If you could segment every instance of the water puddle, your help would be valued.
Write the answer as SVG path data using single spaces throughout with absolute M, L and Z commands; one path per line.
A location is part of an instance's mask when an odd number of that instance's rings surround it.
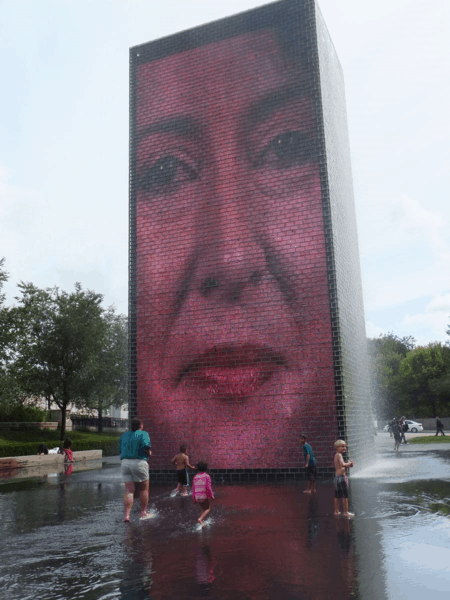
M 216 500 L 204 528 L 198 525 L 199 510 L 190 497 L 173 496 L 173 486 L 151 486 L 149 509 L 155 512 L 153 518 L 140 522 L 137 506 L 130 524 L 124 524 L 122 501 L 124 489 L 117 466 L 65 475 L 57 473 L 0 484 L 0 596 L 13 600 L 130 599 L 188 599 L 206 597 L 219 600 L 273 599 L 344 600 L 348 599 L 377 600 L 421 599 L 424 593 L 432 600 L 447 598 L 450 587 L 450 481 L 448 462 L 431 453 L 426 459 L 405 452 L 401 458 L 382 455 L 380 461 L 351 478 L 351 507 L 358 515 L 351 520 L 333 517 L 333 486 L 331 482 L 320 483 L 314 496 L 303 495 L 304 485 L 214 485 Z M 429 477 L 440 472 L 443 478 Z

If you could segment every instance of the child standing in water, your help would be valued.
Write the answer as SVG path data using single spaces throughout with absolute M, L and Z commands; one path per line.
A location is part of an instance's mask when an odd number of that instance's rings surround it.
M 71 448 L 72 446 L 72 441 L 68 438 L 66 438 L 63 444 L 64 462 L 75 462 L 73 456 L 73 452 Z
M 196 469 L 189 462 L 189 457 L 185 453 L 187 449 L 187 445 L 180 445 L 180 453 L 178 454 L 172 459 L 171 463 L 176 466 L 178 480 L 178 484 L 175 492 L 178 493 L 183 486 L 183 496 L 187 496 L 187 487 L 189 484 L 189 480 L 187 468 Z
M 214 497 L 211 485 L 211 477 L 206 473 L 207 469 L 207 464 L 200 460 L 196 467 L 198 471 L 193 480 L 192 493 L 193 491 L 193 499 L 194 503 L 198 502 L 202 510 L 202 513 L 197 521 L 202 525 L 205 518 L 211 511 L 209 499 L 214 499 Z
M 306 493 L 310 494 L 316 492 L 316 485 L 315 483 L 317 470 L 316 467 L 316 463 L 311 446 L 307 443 L 307 439 L 305 435 L 301 435 L 300 438 L 300 442 L 302 446 L 303 450 L 303 454 L 305 462 L 305 467 L 307 471 L 308 481 L 307 489 L 302 493 Z
M 347 449 L 347 445 L 345 441 L 341 440 L 337 440 L 335 443 L 336 453 L 334 458 L 335 474 L 335 486 L 334 515 L 338 516 L 341 514 L 339 510 L 339 499 L 342 498 L 343 508 L 343 516 L 350 518 L 356 515 L 348 511 L 348 481 L 346 473 L 346 468 L 353 467 L 353 461 L 345 462 L 343 458 L 343 454 Z

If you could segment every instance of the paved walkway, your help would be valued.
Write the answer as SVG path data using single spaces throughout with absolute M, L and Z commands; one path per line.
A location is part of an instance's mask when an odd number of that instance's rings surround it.
M 446 436 L 448 439 L 448 443 L 444 443 L 440 442 L 436 443 L 420 444 L 413 444 L 401 445 L 402 452 L 413 452 L 429 450 L 450 450 L 450 436 Z M 378 434 L 375 438 L 375 446 L 378 452 L 382 452 L 389 449 L 392 449 L 394 442 L 394 437 L 391 438 L 388 432 L 378 432 Z M 435 433 L 429 433 L 423 432 L 414 434 L 406 432 L 406 439 L 409 440 L 420 437 L 434 437 Z
M 103 457 L 102 459 L 102 463 L 104 464 L 108 464 L 119 465 L 120 463 L 120 455 L 116 455 L 114 456 Z

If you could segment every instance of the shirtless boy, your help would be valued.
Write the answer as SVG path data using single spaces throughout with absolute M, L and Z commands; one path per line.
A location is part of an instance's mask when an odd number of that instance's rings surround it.
M 187 449 L 187 445 L 181 445 L 179 454 L 175 455 L 171 462 L 176 467 L 178 479 L 178 484 L 175 492 L 178 493 L 183 486 L 183 496 L 187 496 L 187 486 L 189 485 L 189 481 L 187 468 L 194 469 L 196 468 L 189 463 L 189 457 L 185 453 Z
M 346 473 L 346 468 L 353 467 L 354 463 L 351 461 L 345 462 L 343 456 L 347 449 L 347 445 L 345 441 L 341 440 L 337 440 L 335 443 L 336 453 L 334 458 L 335 474 L 335 490 L 334 511 L 334 515 L 338 516 L 341 514 L 339 510 L 339 499 L 342 498 L 343 508 L 343 516 L 349 518 L 355 516 L 354 513 L 350 513 L 348 510 L 348 481 Z

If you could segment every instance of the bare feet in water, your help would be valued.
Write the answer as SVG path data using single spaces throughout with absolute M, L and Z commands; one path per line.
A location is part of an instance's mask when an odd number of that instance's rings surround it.
M 150 512 L 144 512 L 146 513 L 141 513 L 140 518 L 140 520 L 146 520 L 151 518 L 154 517 L 154 513 Z

